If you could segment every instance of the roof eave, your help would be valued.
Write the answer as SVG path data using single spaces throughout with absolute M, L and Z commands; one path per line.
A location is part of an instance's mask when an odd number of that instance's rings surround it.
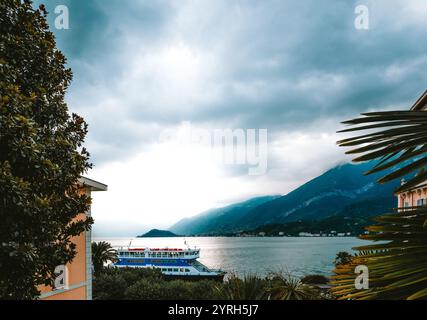
M 83 184 L 82 185 L 90 187 L 90 190 L 93 191 L 106 191 L 108 190 L 108 186 L 104 184 L 94 180 L 90 179 L 86 177 L 80 177 L 79 179 L 79 183 Z

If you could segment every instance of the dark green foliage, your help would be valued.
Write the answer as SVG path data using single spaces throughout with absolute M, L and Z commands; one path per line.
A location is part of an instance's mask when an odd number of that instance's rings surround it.
M 174 237 L 178 237 L 180 236 L 176 234 L 166 230 L 164 230 L 153 229 L 148 232 L 142 235 L 138 236 L 139 237 Z
M 127 298 L 126 291 L 131 287 L 143 279 L 147 280 L 151 283 L 156 283 L 159 281 L 163 281 L 161 272 L 155 269 L 129 268 L 122 268 L 122 269 L 111 267 L 102 268 L 102 272 L 96 277 L 93 283 L 93 298 L 99 300 L 121 300 Z M 135 287 L 132 292 L 138 292 Z
M 268 291 L 271 300 L 311 300 L 320 299 L 320 290 L 307 284 L 302 282 L 301 280 L 288 274 L 278 273 L 272 275 L 270 282 L 270 287 Z
M 352 236 L 358 235 L 364 232 L 364 227 L 373 222 L 370 217 L 356 217 L 332 216 L 327 218 L 319 220 L 314 220 L 291 222 L 283 224 L 271 224 L 260 227 L 254 230 L 245 231 L 242 233 L 256 235 L 260 232 L 265 232 L 267 236 L 278 236 L 279 232 L 283 232 L 286 236 L 298 236 L 300 232 L 308 232 L 314 234 L 330 234 L 332 230 L 338 233 L 345 233 L 350 232 Z
M 232 275 L 224 284 L 220 286 L 216 286 L 216 294 L 219 299 L 226 300 L 264 300 L 268 299 L 268 281 L 255 275 L 246 275 L 242 278 Z
M 327 284 L 329 283 L 329 279 L 326 277 L 322 275 L 308 275 L 301 278 L 301 282 L 304 284 L 309 284 L 313 285 L 314 284 Z
M 107 275 L 116 276 L 118 275 L 122 277 L 128 285 L 131 285 L 138 281 L 139 279 L 146 278 L 152 279 L 154 281 L 158 281 L 163 280 L 163 275 L 160 270 L 156 269 L 140 268 L 124 268 L 108 267 L 104 267 L 100 275 L 101 277 Z
M 93 242 L 92 245 L 92 261 L 94 269 L 94 273 L 95 277 L 99 275 L 102 270 L 105 263 L 110 262 L 116 262 L 117 260 L 117 251 L 111 247 L 111 244 L 107 242 L 103 241 L 101 242 Z
M 245 231 L 245 233 L 252 234 L 257 234 L 260 232 L 265 232 L 267 236 L 276 236 L 283 231 L 285 235 L 296 236 L 301 232 L 307 232 L 315 234 L 328 234 L 332 231 L 339 233 L 345 233 L 350 232 L 352 236 L 356 236 L 366 232 L 365 227 L 373 223 L 372 217 L 381 213 L 393 207 L 396 202 L 396 198 L 391 195 L 392 188 L 385 190 L 386 194 L 364 199 L 346 206 L 339 212 L 323 219 L 309 220 L 303 220 L 290 222 L 282 224 L 270 224 L 262 226 L 253 230 Z
M 125 299 L 125 292 L 128 287 L 127 282 L 123 276 L 119 274 L 104 274 L 94 279 L 93 286 L 93 295 L 95 299 L 100 300 L 121 300 Z
M 337 253 L 337 254 L 334 262 L 335 266 L 344 265 L 346 265 L 350 263 L 354 257 L 350 254 L 347 252 L 341 252 Z
M 306 284 L 295 278 L 278 274 L 263 278 L 253 275 L 247 275 L 241 278 L 235 275 L 229 276 L 227 280 L 223 282 L 208 280 L 191 281 L 187 280 L 166 280 L 158 269 L 129 268 L 104 268 L 100 275 L 94 280 L 93 295 L 94 299 L 101 300 L 119 300 L 123 299 L 130 300 L 210 300 L 214 299 L 227 300 L 245 300 L 280 299 L 284 298 L 291 299 L 325 299 L 322 291 Z
M 223 284 L 216 281 L 208 280 L 203 280 L 201 281 L 197 281 L 195 282 L 193 287 L 192 288 L 192 294 L 195 300 L 208 300 L 217 298 L 216 295 L 216 286 Z
M 141 279 L 126 289 L 125 294 L 126 299 L 131 300 L 163 300 L 166 295 L 165 292 L 166 292 L 164 284 L 157 281 L 153 281 L 149 279 Z
M 53 272 L 56 266 L 71 261 L 75 255 L 75 247 L 69 240 L 89 228 L 93 222 L 91 218 L 78 221 L 74 219 L 80 213 L 86 212 L 89 208 L 90 198 L 79 190 L 77 183 L 79 177 L 90 167 L 88 153 L 82 146 L 87 130 L 87 126 L 83 119 L 75 114 L 70 115 L 64 97 L 72 78 L 72 71 L 65 67 L 66 60 L 63 54 L 57 50 L 55 40 L 47 25 L 44 7 L 39 10 L 33 10 L 31 1 L 1 0 L 0 5 L 0 219 L 0 299 L 31 299 L 38 295 L 37 286 L 41 284 L 49 285 L 53 284 Z
M 93 290 L 94 299 L 103 300 L 125 299 L 134 300 L 174 300 L 178 299 L 191 300 L 202 300 L 214 299 L 215 295 L 215 286 L 217 282 L 206 280 L 195 281 L 173 280 L 168 280 L 164 279 L 162 273 L 157 269 L 129 268 L 104 268 L 102 273 L 95 279 Z

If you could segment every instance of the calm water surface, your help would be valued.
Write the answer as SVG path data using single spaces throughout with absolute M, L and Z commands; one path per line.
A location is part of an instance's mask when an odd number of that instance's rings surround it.
M 185 248 L 184 239 L 191 247 L 195 246 L 201 249 L 199 261 L 212 268 L 220 268 L 225 271 L 237 273 L 241 275 L 247 273 L 256 273 L 263 276 L 270 271 L 287 271 L 296 276 L 301 276 L 309 274 L 317 274 L 330 275 L 333 268 L 333 263 L 336 253 L 342 251 L 353 252 L 352 247 L 366 244 L 369 242 L 350 237 L 317 238 L 295 237 L 266 237 L 242 238 L 220 237 L 193 237 L 185 238 L 94 238 L 94 241 L 108 241 L 113 247 L 128 246 L 132 239 L 131 247 L 174 247 Z

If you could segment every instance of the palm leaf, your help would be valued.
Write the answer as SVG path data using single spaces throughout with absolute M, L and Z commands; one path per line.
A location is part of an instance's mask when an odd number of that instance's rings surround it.
M 375 218 L 377 224 L 366 228 L 370 232 L 359 237 L 363 239 L 378 242 L 355 248 L 359 253 L 348 265 L 335 267 L 331 291 L 341 299 L 356 299 L 360 300 L 379 299 L 427 299 L 427 207 L 412 207 L 410 208 L 398 208 L 391 212 Z M 343 122 L 351 127 L 339 132 L 354 132 L 368 129 L 368 133 L 338 141 L 338 145 L 345 147 L 353 147 L 346 153 L 359 155 L 353 161 L 357 162 L 374 160 L 378 163 L 365 174 L 371 174 L 391 170 L 376 182 L 381 183 L 386 183 L 393 180 L 405 177 L 409 180 L 394 191 L 398 193 L 408 191 L 427 181 L 427 174 L 425 170 L 427 163 L 427 112 L 423 111 L 389 111 L 365 113 L 359 118 Z M 370 288 L 366 290 L 356 290 L 354 283 L 357 276 L 354 272 L 356 265 L 368 265 L 369 271 L 369 282 Z

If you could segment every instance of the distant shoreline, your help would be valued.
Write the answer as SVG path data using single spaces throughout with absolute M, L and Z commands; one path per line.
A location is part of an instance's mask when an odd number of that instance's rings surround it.
M 291 236 L 280 236 L 276 235 L 272 236 L 241 236 L 219 235 L 185 235 L 167 236 L 169 237 L 161 236 L 140 236 L 130 235 L 128 236 L 95 236 L 92 238 L 96 239 L 121 238 L 128 239 L 132 238 L 136 239 L 153 238 L 357 238 L 360 236 L 358 235 L 332 236 L 297 236 L 299 235 L 294 236 L 290 235 Z

